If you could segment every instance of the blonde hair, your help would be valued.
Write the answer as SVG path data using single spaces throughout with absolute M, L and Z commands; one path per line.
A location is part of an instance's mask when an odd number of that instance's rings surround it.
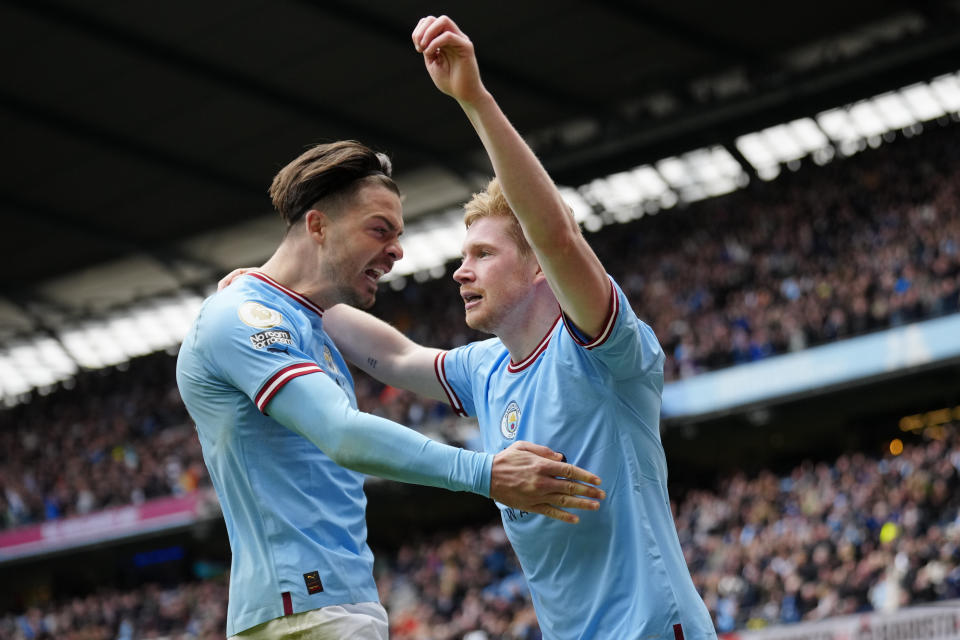
M 472 199 L 465 204 L 464 224 L 468 228 L 480 218 L 493 217 L 509 218 L 510 222 L 507 227 L 507 233 L 514 241 L 521 255 L 527 257 L 533 254 L 532 249 L 523 233 L 521 226 L 505 197 L 498 179 L 494 177 L 483 191 L 473 194 Z

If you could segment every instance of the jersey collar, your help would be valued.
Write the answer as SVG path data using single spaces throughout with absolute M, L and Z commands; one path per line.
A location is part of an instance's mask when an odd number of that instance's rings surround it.
M 262 272 L 252 271 L 245 274 L 256 278 L 273 287 L 308 309 L 312 311 L 322 318 L 324 311 L 322 308 L 314 303 L 305 296 L 282 285 Z
M 543 338 L 534 350 L 524 359 L 517 363 L 511 359 L 507 367 L 507 371 L 511 373 L 517 373 L 529 367 L 546 349 L 549 343 L 551 337 L 560 319 L 559 314 Z

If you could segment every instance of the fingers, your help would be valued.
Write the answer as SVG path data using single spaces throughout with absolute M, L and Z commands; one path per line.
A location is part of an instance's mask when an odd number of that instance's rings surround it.
M 423 50 L 421 43 L 422 36 L 427 27 L 436 19 L 432 16 L 428 16 L 420 19 L 412 34 L 412 40 L 417 52 L 422 52 Z
M 416 50 L 421 53 L 438 49 L 446 44 L 452 37 L 454 41 L 469 41 L 453 20 L 443 14 L 439 17 L 429 16 L 421 19 L 413 31 L 412 38 Z M 437 40 L 442 36 L 444 40 Z
M 548 481 L 542 482 L 538 487 L 545 491 L 549 491 L 552 494 L 560 494 L 568 496 L 581 496 L 598 500 L 605 499 L 606 495 L 605 491 L 597 487 L 563 478 L 552 478 Z
M 467 52 L 472 50 L 472 43 L 464 36 L 447 31 L 442 33 L 435 38 L 429 40 L 424 50 L 428 54 L 438 55 L 443 49 Z
M 443 34 L 449 34 L 461 37 L 465 37 L 462 31 L 459 29 L 454 21 L 445 15 L 442 15 L 430 23 L 425 30 L 422 36 L 420 44 L 422 48 L 426 48 L 429 43 Z
M 592 511 L 598 510 L 600 506 L 599 502 L 563 494 L 552 494 L 543 496 L 543 502 L 523 507 L 525 511 L 541 514 L 573 525 L 579 522 L 580 517 L 563 509 L 578 509 Z
M 217 290 L 219 291 L 231 284 L 234 279 L 254 269 L 250 268 L 237 268 L 232 271 L 219 281 L 218 280 Z
M 532 453 L 550 461 L 545 463 L 543 471 L 546 475 L 568 479 L 576 482 L 563 481 L 566 493 L 586 495 L 597 498 L 606 495 L 603 491 L 587 485 L 600 485 L 602 482 L 601 478 L 590 472 L 573 464 L 560 461 L 565 460 L 565 456 L 545 446 L 525 441 L 518 441 L 508 448 Z
M 562 455 L 545 446 L 522 440 L 516 442 L 509 447 L 533 453 L 539 456 L 553 460 L 562 460 Z
M 541 504 L 528 509 L 528 511 L 540 514 L 564 522 L 571 524 L 577 524 L 579 521 L 579 517 L 571 513 L 567 512 L 548 504 Z
M 550 471 L 552 475 L 595 485 L 600 485 L 602 481 L 598 476 L 588 471 L 570 463 L 560 462 L 549 463 Z
M 545 497 L 544 502 L 555 507 L 567 509 L 575 509 L 591 511 L 597 511 L 600 507 L 600 501 L 584 498 L 563 494 L 553 494 Z

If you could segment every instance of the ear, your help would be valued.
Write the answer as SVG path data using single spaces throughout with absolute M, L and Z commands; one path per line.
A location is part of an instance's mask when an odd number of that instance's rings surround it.
M 535 256 L 530 258 L 532 264 L 531 266 L 534 270 L 533 278 L 535 282 L 546 281 L 546 276 L 541 266 Z
M 317 243 L 323 244 L 329 234 L 330 219 L 323 211 L 316 209 L 310 209 L 304 216 L 302 223 L 308 235 Z

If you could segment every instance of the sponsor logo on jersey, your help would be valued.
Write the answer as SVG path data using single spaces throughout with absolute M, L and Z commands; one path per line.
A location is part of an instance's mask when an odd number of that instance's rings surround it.
M 252 327 L 264 329 L 276 326 L 283 322 L 283 317 L 279 312 L 254 301 L 248 301 L 241 304 L 238 309 L 238 315 L 241 321 Z
M 323 592 L 324 590 L 318 570 L 303 574 L 308 594 L 313 594 Z
M 515 401 L 511 401 L 507 406 L 500 423 L 500 427 L 503 437 L 511 440 L 516 439 L 521 412 L 519 405 Z
M 284 330 L 269 330 L 257 333 L 250 336 L 251 344 L 257 349 L 264 349 L 276 344 L 293 345 L 290 333 Z

